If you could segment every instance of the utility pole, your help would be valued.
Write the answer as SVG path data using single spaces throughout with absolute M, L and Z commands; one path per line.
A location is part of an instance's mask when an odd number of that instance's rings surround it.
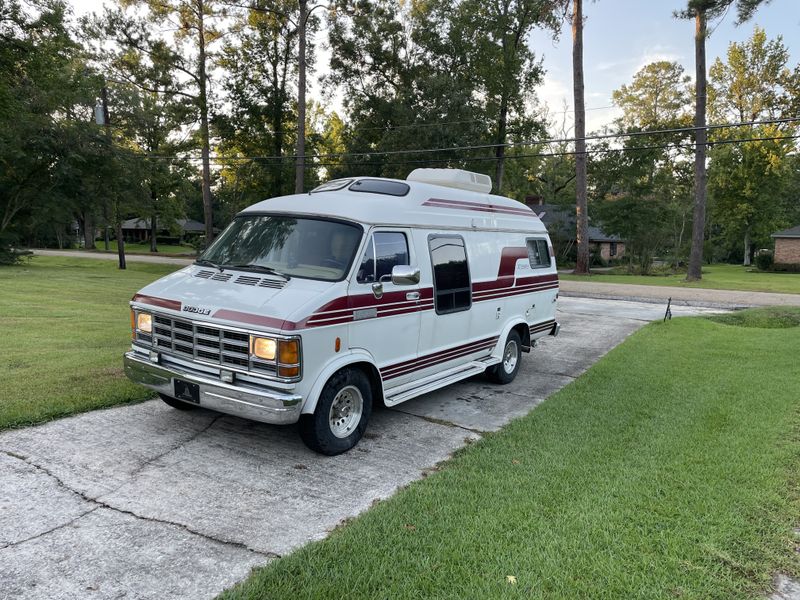
M 305 139 L 306 109 L 306 28 L 308 16 L 307 0 L 299 0 L 299 12 L 298 35 L 299 46 L 298 116 L 298 122 L 296 160 L 295 193 L 302 193 L 304 189 L 305 161 Z
M 116 233 L 118 249 L 118 253 L 119 269 L 126 270 L 126 261 L 124 245 L 124 239 L 122 233 L 122 223 L 118 201 L 114 201 L 115 209 Z M 102 121 L 109 143 L 109 149 L 113 149 L 113 141 L 110 126 L 110 117 L 108 108 L 107 87 L 103 86 L 101 90 L 102 114 Z

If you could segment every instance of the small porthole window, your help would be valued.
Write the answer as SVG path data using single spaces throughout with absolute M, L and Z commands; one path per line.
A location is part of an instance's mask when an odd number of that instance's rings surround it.
M 551 264 L 547 241 L 543 239 L 529 239 L 527 242 L 528 255 L 531 268 L 540 268 L 549 267 Z

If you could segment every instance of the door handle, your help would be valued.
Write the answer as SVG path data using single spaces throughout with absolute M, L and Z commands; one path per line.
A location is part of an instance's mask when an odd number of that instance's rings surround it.
M 409 300 L 419 300 L 420 298 L 420 292 L 416 291 L 412 292 L 408 292 L 406 295 L 406 299 Z

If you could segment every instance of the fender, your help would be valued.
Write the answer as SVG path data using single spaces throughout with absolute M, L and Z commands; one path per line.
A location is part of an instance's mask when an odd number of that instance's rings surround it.
M 498 339 L 498 343 L 494 348 L 491 354 L 492 357 L 501 361 L 505 344 L 505 343 L 511 329 L 518 325 L 523 324 L 527 329 L 528 324 L 525 320 L 519 317 L 517 317 L 509 320 L 505 323 L 502 331 Z
M 313 413 L 322 390 L 327 381 L 334 373 L 342 368 L 354 363 L 365 362 L 369 363 L 377 368 L 374 358 L 370 353 L 363 349 L 358 348 L 349 350 L 346 354 L 341 354 L 336 356 L 330 361 L 325 366 L 320 372 L 310 390 L 303 405 L 302 414 L 309 414 Z

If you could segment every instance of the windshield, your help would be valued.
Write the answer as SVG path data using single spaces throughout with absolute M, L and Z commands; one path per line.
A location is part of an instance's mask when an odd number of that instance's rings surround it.
M 211 263 L 221 268 L 226 267 L 265 272 L 272 271 L 283 276 L 336 281 L 344 278 L 351 264 L 363 233 L 362 229 L 355 225 L 319 219 L 293 217 L 277 215 L 246 215 L 237 217 L 199 258 L 198 262 Z

